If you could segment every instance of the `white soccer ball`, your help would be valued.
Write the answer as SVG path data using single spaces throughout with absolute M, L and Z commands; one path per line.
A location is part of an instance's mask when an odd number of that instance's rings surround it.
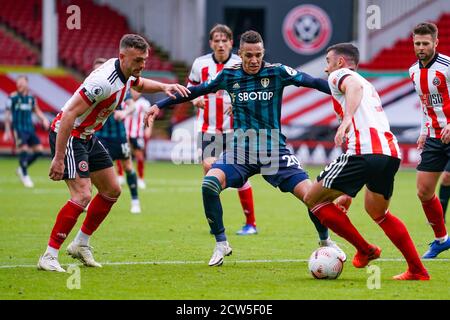
M 312 253 L 309 260 L 308 267 L 310 271 L 314 278 L 319 279 L 334 279 L 338 278 L 341 273 L 343 269 L 344 262 L 341 260 L 339 252 L 335 249 L 331 247 L 320 247 Z

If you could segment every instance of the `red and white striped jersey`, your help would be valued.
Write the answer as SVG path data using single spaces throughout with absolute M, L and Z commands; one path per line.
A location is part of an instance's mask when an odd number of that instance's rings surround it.
M 329 85 L 331 90 L 334 109 L 340 121 L 343 118 L 346 106 L 345 94 L 341 91 L 341 86 L 344 79 L 349 76 L 353 77 L 360 83 L 363 88 L 363 94 L 361 102 L 356 111 L 352 119 L 352 124 L 346 138 L 348 148 L 347 153 L 356 155 L 365 154 L 382 154 L 401 159 L 400 149 L 396 138 L 390 130 L 390 125 L 382 107 L 380 98 L 374 86 L 356 72 L 346 68 L 342 68 L 331 73 L 328 79 Z
M 220 133 L 228 131 L 233 128 L 232 117 L 226 114 L 226 106 L 231 104 L 231 100 L 227 92 L 223 90 L 218 91 L 204 96 L 205 102 L 205 109 L 198 109 L 197 118 L 197 127 L 199 132 L 204 132 L 212 134 Z M 240 57 L 232 53 L 225 63 L 218 63 L 211 52 L 196 59 L 194 62 L 188 79 L 190 84 L 197 85 L 214 78 L 223 68 L 232 66 L 241 62 Z
M 116 107 L 122 103 L 126 92 L 130 87 L 138 85 L 139 79 L 132 76 L 126 79 L 120 68 L 120 63 L 118 58 L 108 59 L 102 66 L 91 72 L 74 94 L 67 102 L 53 121 L 51 128 L 54 132 L 58 132 L 61 117 L 63 113 L 77 95 L 80 95 L 86 103 L 90 106 L 88 110 L 75 119 L 71 135 L 83 139 L 90 139 L 95 132 L 101 129 L 106 120 Z
M 125 125 L 127 134 L 130 138 L 144 138 L 144 117 L 146 112 L 150 109 L 151 105 L 149 101 L 145 98 L 141 96 L 138 100 L 134 101 L 135 109 L 133 113 L 126 117 L 125 121 Z
M 413 82 L 416 91 L 420 98 L 423 114 L 421 132 L 433 138 L 441 138 L 441 132 L 450 121 L 450 93 L 449 89 L 450 85 L 450 57 L 437 53 L 427 66 L 424 66 L 418 61 L 409 68 L 409 75 Z

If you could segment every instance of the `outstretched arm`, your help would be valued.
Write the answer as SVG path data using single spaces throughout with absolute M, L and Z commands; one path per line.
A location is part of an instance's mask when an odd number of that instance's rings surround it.
M 140 92 L 147 93 L 165 92 L 170 98 L 175 98 L 174 92 L 180 95 L 184 97 L 189 94 L 189 90 L 185 87 L 179 84 L 167 84 L 149 79 L 143 78 L 139 78 L 133 86 L 133 90 L 134 89 Z
M 154 104 L 156 105 L 161 109 L 168 106 L 181 103 L 192 100 L 198 97 L 215 91 L 211 85 L 210 85 L 206 82 L 205 82 L 200 85 L 196 86 L 191 86 L 187 88 L 190 90 L 190 94 L 186 96 L 181 96 L 177 93 L 176 95 L 175 93 L 175 99 L 167 98 L 158 101 Z
M 329 87 L 328 82 L 324 80 L 319 78 L 315 78 L 306 73 L 300 72 L 301 76 L 301 79 L 299 85 L 310 88 L 316 89 L 322 92 L 330 95 L 331 91 Z
M 151 107 L 144 117 L 144 122 L 145 126 L 149 127 L 153 125 L 154 120 L 157 116 L 159 114 L 159 110 L 170 105 L 182 103 L 196 98 L 203 95 L 213 92 L 217 91 L 216 87 L 204 81 L 201 85 L 189 87 L 190 93 L 187 97 L 183 97 L 176 93 L 175 96 L 175 100 L 169 97 L 158 101 Z

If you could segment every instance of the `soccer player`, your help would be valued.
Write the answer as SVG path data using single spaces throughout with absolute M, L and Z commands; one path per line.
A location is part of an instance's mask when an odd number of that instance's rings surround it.
M 322 223 L 355 246 L 358 250 L 353 260 L 353 265 L 358 268 L 363 268 L 372 260 L 380 256 L 381 250 L 378 246 L 368 243 L 355 228 L 345 213 L 331 201 L 344 194 L 354 197 L 365 186 L 367 187 L 365 195 L 365 209 L 374 221 L 380 226 L 391 241 L 402 253 L 408 264 L 408 271 L 393 277 L 397 280 L 429 280 L 429 276 L 421 261 L 413 242 L 403 222 L 391 213 L 388 208 L 393 189 L 395 175 L 399 167 L 401 157 L 397 139 L 392 133 L 378 94 L 373 86 L 356 72 L 359 60 L 359 50 L 351 43 L 340 43 L 328 48 L 326 58 L 327 66 L 325 71 L 329 74 L 328 81 L 332 92 L 334 108 L 341 122 L 335 136 L 335 144 L 340 147 L 344 141 L 347 145 L 347 152 L 333 161 L 322 171 L 305 197 L 305 201 Z
M 428 259 L 434 258 L 440 253 L 450 248 L 450 240 L 445 226 L 443 208 L 438 198 L 435 194 L 436 185 L 442 172 L 446 170 L 446 166 L 450 159 L 450 100 L 449 96 L 450 76 L 450 57 L 441 54 L 436 51 L 438 43 L 438 30 L 435 24 L 429 23 L 420 23 L 413 29 L 413 45 L 418 61 L 410 67 L 409 73 L 421 102 L 423 114 L 421 133 L 418 139 L 418 148 L 421 152 L 421 160 L 417 167 L 417 193 L 428 221 L 434 232 L 435 239 L 430 245 L 429 249 L 422 257 Z
M 12 93 L 7 100 L 5 118 L 5 130 L 3 139 L 6 143 L 12 139 L 11 128 L 11 121 L 15 141 L 18 155 L 19 153 L 19 166 L 16 172 L 25 187 L 32 188 L 34 185 L 28 173 L 28 168 L 36 159 L 42 155 L 43 148 L 37 135 L 32 121 L 32 115 L 34 112 L 41 122 L 46 131 L 49 129 L 49 122 L 38 106 L 34 97 L 29 92 L 27 76 L 21 75 L 16 80 L 17 91 Z M 29 153 L 30 147 L 33 153 Z
M 79 216 L 89 204 L 86 217 L 79 232 L 67 249 L 69 255 L 80 260 L 85 266 L 98 267 L 102 266 L 95 261 L 89 243 L 90 237 L 98 228 L 107 215 L 121 193 L 109 154 L 94 134 L 104 123 L 117 106 L 121 104 L 126 92 L 130 87 L 143 92 L 164 92 L 174 98 L 173 92 L 177 92 L 184 97 L 190 92 L 184 87 L 177 84 L 166 84 L 140 77 L 146 61 L 149 47 L 145 39 L 138 35 L 128 34 L 121 38 L 119 58 L 111 58 L 90 74 L 52 122 L 49 138 L 53 156 L 49 176 L 54 181 L 65 180 L 70 192 L 70 200 L 61 208 L 50 236 L 47 249 L 38 262 L 38 268 L 42 270 L 64 272 L 58 261 L 58 254 L 60 247 L 74 226 Z M 91 201 L 92 183 L 99 191 Z
M 125 169 L 127 179 L 127 183 L 131 194 L 131 213 L 137 214 L 141 212 L 140 202 L 138 196 L 136 172 L 134 170 L 131 158 L 130 149 L 123 119 L 134 111 L 132 107 L 122 110 L 122 105 L 127 104 L 132 100 L 131 95 L 127 92 L 121 106 L 117 106 L 112 116 L 109 116 L 103 126 L 96 134 L 102 144 L 107 150 L 113 161 L 120 161 Z M 106 59 L 102 58 L 97 58 L 94 63 L 94 70 L 96 69 L 106 62 Z
M 145 157 L 145 140 L 150 138 L 152 130 L 150 127 L 145 127 L 143 119 L 145 114 L 150 109 L 150 102 L 137 91 L 131 89 L 130 91 L 134 107 L 132 113 L 125 118 L 125 125 L 133 156 L 136 160 L 137 166 L 138 178 L 137 183 L 139 188 L 144 189 L 147 187 L 144 179 Z
M 281 105 L 284 86 L 293 85 L 315 88 L 330 95 L 330 90 L 326 81 L 314 78 L 304 73 L 280 64 L 270 64 L 264 61 L 264 47 L 263 40 L 259 33 L 254 31 L 248 31 L 241 35 L 239 53 L 243 63 L 222 70 L 217 76 L 198 86 L 189 87 L 191 93 L 188 98 L 180 98 L 170 101 L 166 99 L 157 102 L 146 115 L 146 122 L 152 123 L 161 108 L 174 103 L 183 102 L 219 90 L 226 90 L 230 95 L 233 108 L 233 131 L 227 139 L 232 140 L 231 147 L 228 142 L 225 150 L 203 179 L 202 190 L 204 209 L 207 220 L 216 240 L 216 244 L 209 266 L 221 266 L 224 258 L 233 252 L 225 234 L 222 208 L 219 196 L 223 189 L 231 187 L 241 187 L 253 175 L 261 173 L 266 181 L 283 192 L 289 192 L 302 201 L 311 184 L 307 174 L 303 169 L 299 161 L 286 147 L 285 137 L 281 132 Z M 326 233 L 328 245 L 340 251 L 342 260 L 346 259 L 345 255 L 334 242 L 328 238 L 328 230 L 316 219 L 315 224 L 320 236 Z
M 226 134 L 233 131 L 233 121 L 231 111 L 230 97 L 226 91 L 221 90 L 216 93 L 211 93 L 207 95 L 198 97 L 191 102 L 198 108 L 197 121 L 196 125 L 198 132 L 197 140 L 201 155 L 203 169 L 205 174 L 211 169 L 211 165 L 215 162 L 224 148 Z M 240 57 L 232 53 L 233 43 L 233 35 L 231 30 L 228 26 L 221 24 L 217 24 L 210 30 L 209 37 L 209 44 L 213 52 L 195 59 L 188 79 L 191 85 L 198 85 L 215 77 L 222 69 L 232 66 L 241 62 Z M 253 193 L 250 182 L 246 181 L 244 185 L 238 189 L 238 193 L 241 204 L 246 220 L 244 226 L 235 233 L 239 235 L 252 235 L 257 234 L 254 206 Z

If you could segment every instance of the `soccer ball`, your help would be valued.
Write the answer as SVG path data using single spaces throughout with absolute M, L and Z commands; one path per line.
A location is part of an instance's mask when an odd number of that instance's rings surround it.
M 320 247 L 311 254 L 308 265 L 309 270 L 315 279 L 334 279 L 338 278 L 341 273 L 343 269 L 344 262 L 339 258 L 339 252 L 335 249 L 331 247 Z

